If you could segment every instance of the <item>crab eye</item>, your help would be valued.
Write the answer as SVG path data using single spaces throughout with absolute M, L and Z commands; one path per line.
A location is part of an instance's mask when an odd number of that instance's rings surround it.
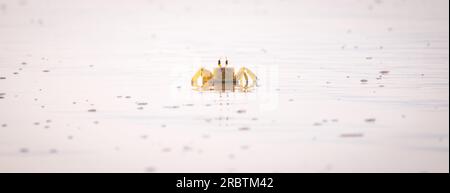
M 226 60 L 225 63 L 225 65 L 228 65 L 228 60 Z

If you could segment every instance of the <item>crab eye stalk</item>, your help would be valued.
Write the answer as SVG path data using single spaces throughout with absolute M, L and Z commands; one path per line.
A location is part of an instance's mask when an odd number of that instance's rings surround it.
M 221 67 L 221 60 L 219 58 L 218 62 L 218 66 Z

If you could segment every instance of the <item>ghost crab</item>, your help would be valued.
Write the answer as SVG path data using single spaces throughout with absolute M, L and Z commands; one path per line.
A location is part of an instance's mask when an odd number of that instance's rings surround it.
M 214 68 L 212 72 L 202 67 L 195 73 L 192 79 L 191 83 L 193 87 L 197 90 L 206 90 L 229 91 L 236 91 L 234 90 L 248 91 L 257 86 L 257 76 L 251 71 L 247 68 L 243 67 L 239 69 L 236 73 L 233 67 L 228 67 L 228 59 L 226 59 L 224 64 L 226 65 L 222 66 L 222 59 L 218 59 L 218 67 Z

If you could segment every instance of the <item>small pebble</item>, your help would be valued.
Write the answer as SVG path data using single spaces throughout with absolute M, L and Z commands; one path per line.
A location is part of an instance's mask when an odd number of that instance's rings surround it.
M 380 74 L 385 75 L 389 73 L 389 71 L 385 70 L 381 71 L 380 70 Z
M 156 168 L 154 167 L 147 167 L 146 169 L 145 167 L 145 172 L 151 173 L 156 171 Z
M 246 112 L 246 110 L 242 109 L 235 111 L 239 114 L 247 113 Z
M 361 137 L 365 136 L 361 133 L 344 133 L 346 134 L 341 134 L 340 137 L 346 138 L 357 137 Z
M 238 129 L 241 131 L 249 131 L 251 129 L 248 127 L 242 127 Z
M 202 138 L 207 139 L 211 138 L 210 137 L 210 135 L 206 134 L 202 135 Z
M 49 152 L 51 154 L 57 154 L 58 152 L 58 150 L 56 149 L 50 149 Z
M 374 118 L 368 118 L 364 120 L 366 121 L 364 122 L 372 123 L 376 121 L 376 119 Z
M 28 153 L 29 151 L 29 149 L 27 148 L 20 148 L 19 151 L 21 153 Z
M 180 107 L 178 106 L 165 106 L 164 108 L 172 109 L 176 109 Z
M 183 151 L 186 151 L 184 152 L 189 151 L 190 151 L 193 149 L 189 146 L 185 145 L 184 147 L 183 145 Z

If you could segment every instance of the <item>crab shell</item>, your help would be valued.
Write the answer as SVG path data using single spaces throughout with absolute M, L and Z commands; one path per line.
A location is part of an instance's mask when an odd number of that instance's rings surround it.
M 253 72 L 248 69 L 244 67 L 242 68 L 236 73 L 233 67 L 218 67 L 213 70 L 212 74 L 209 70 L 204 68 L 200 68 L 197 72 L 192 79 L 192 86 L 199 90 L 210 90 L 229 91 L 227 90 L 233 91 L 236 89 L 241 89 L 239 90 L 247 91 L 252 88 L 256 86 L 257 78 Z M 198 79 L 202 77 L 202 82 L 200 86 L 198 83 Z

